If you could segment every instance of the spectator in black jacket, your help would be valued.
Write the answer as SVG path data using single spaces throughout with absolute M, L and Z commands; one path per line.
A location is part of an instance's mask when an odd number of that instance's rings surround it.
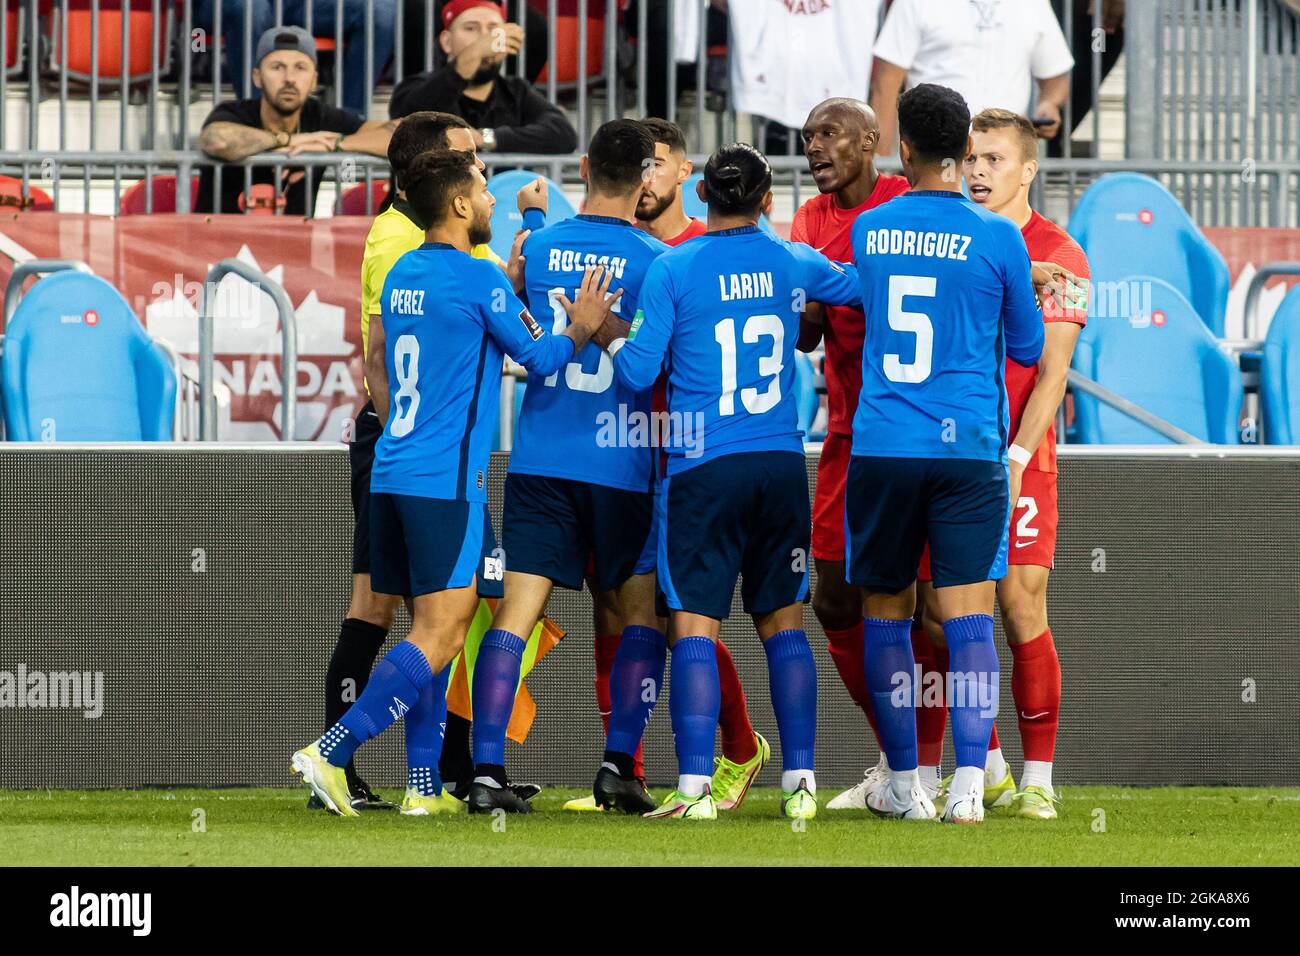
M 419 110 L 436 110 L 460 116 L 471 125 L 477 150 L 556 154 L 573 153 L 577 148 L 577 134 L 561 111 L 524 80 L 501 74 L 506 57 L 520 52 L 524 33 L 517 24 L 505 22 L 503 5 L 492 0 L 451 0 L 442 10 L 443 30 L 438 40 L 449 61 L 438 70 L 409 77 L 395 88 L 390 104 L 390 116 L 397 119 Z

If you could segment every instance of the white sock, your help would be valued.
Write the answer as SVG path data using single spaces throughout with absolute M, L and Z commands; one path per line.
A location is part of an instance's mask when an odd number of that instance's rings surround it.
M 922 765 L 918 767 L 920 783 L 928 792 L 938 791 L 941 779 L 940 770 L 939 766 L 930 766 Z
M 815 795 L 816 791 L 816 784 L 813 770 L 808 769 L 782 771 L 781 784 L 782 789 L 787 792 L 793 792 L 798 789 L 801 781 L 806 781 L 808 790 Z
M 1025 760 L 1020 789 L 1022 790 L 1030 786 L 1037 786 L 1051 788 L 1052 766 L 1052 761 L 1037 761 Z
M 995 785 L 1001 782 L 1007 774 L 1007 765 L 1000 747 L 988 751 L 984 770 L 986 782 Z
M 472 782 L 482 784 L 494 789 L 502 789 L 501 784 L 492 777 L 490 776 L 476 776 Z
M 687 797 L 698 797 L 702 795 L 705 789 L 711 782 L 711 777 L 706 775 L 680 774 L 677 788 L 678 792 Z
M 877 765 L 877 769 L 883 773 L 889 773 L 890 769 L 887 757 L 882 750 Z
M 984 770 L 978 767 L 958 766 L 955 771 L 949 793 L 949 799 L 965 797 L 964 796 L 975 790 L 982 798 L 984 778 Z
M 890 785 L 896 801 L 900 803 L 910 803 L 910 793 L 913 786 L 920 786 L 919 774 L 917 768 L 907 771 L 890 770 Z

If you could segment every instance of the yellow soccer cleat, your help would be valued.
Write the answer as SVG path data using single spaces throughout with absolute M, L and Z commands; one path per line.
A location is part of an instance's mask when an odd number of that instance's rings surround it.
M 809 789 L 805 780 L 801 780 L 798 788 L 794 792 L 783 791 L 781 801 L 781 811 L 784 818 L 793 819 L 811 820 L 817 816 L 817 803 L 815 795 Z
M 586 796 L 572 799 L 566 802 L 563 806 L 563 810 L 577 812 L 602 812 L 603 808 L 597 804 L 594 796 L 590 794 Z
M 645 814 L 644 818 L 655 820 L 673 819 L 696 820 L 717 820 L 717 804 L 708 788 L 699 797 L 688 797 L 674 790 L 658 808 Z
M 1054 820 L 1058 818 L 1056 804 L 1060 802 L 1051 785 L 1039 786 L 1033 785 L 1014 795 L 1009 807 L 1010 814 L 1017 817 L 1044 820 Z
M 346 817 L 356 817 L 360 814 L 351 804 L 351 796 L 347 782 L 345 768 L 330 765 L 321 754 L 318 740 L 292 755 L 291 772 L 300 774 L 304 782 L 332 813 Z
M 399 809 L 401 814 L 413 816 L 429 816 L 462 813 L 466 812 L 466 804 L 457 800 L 445 789 L 434 795 L 423 795 L 416 790 L 408 787 Z
M 1009 767 L 1002 780 L 992 785 L 986 777 L 984 791 L 983 804 L 986 809 L 1003 809 L 1010 806 L 1016 795 L 1016 785 Z
M 729 760 L 724 756 L 715 759 L 715 768 L 711 783 L 711 790 L 715 795 L 718 810 L 730 810 L 740 806 L 757 776 L 770 760 L 771 755 L 770 746 L 763 736 L 755 732 L 756 753 L 749 761 L 739 764 Z

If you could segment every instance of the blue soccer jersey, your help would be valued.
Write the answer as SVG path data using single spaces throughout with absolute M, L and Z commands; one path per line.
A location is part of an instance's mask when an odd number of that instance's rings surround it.
M 1009 218 L 987 211 L 954 192 L 917 190 L 859 216 L 851 229 L 852 249 L 861 284 L 865 324 L 861 391 L 853 425 L 852 455 L 915 458 L 948 458 L 1003 461 L 1007 444 L 1008 404 L 1004 381 L 1005 357 L 1027 366 L 1038 362 L 1044 339 L 1044 323 L 1031 281 L 1029 258 L 1021 232 Z
M 573 355 L 572 339 L 547 333 L 516 297 L 504 272 L 491 261 L 475 259 L 445 243 L 426 243 L 402 256 L 388 272 L 381 301 L 391 408 L 389 420 L 377 444 L 371 482 L 371 491 L 482 502 L 486 500 L 487 469 L 499 412 L 500 374 L 505 353 L 540 377 L 560 369 Z
M 510 462 L 510 472 L 583 481 L 624 490 L 648 491 L 651 486 L 653 456 L 647 443 L 624 441 L 629 425 L 645 417 L 650 409 L 650 390 L 635 390 L 615 379 L 611 355 L 591 341 L 558 372 L 529 378 Z M 613 312 L 628 316 L 635 314 L 640 289 L 652 261 L 670 247 L 623 220 L 604 216 L 580 215 L 554 224 L 529 236 L 524 245 L 527 305 L 559 335 L 570 323 L 558 295 L 575 301 L 587 267 L 601 266 L 615 273 L 608 290 L 624 290 Z
M 619 381 L 637 392 L 652 385 L 667 357 L 670 438 L 668 474 L 674 474 L 722 455 L 758 451 L 803 451 L 796 406 L 794 352 L 799 335 L 800 315 L 807 301 L 856 306 L 862 298 L 854 267 L 835 263 L 808 246 L 772 238 L 753 226 L 707 233 L 660 256 L 649 269 L 627 343 L 615 355 L 614 368 Z

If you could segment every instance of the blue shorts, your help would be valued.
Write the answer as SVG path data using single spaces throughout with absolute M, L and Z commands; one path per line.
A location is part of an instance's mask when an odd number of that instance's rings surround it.
M 742 576 L 742 600 L 745 611 L 758 616 L 808 599 L 808 562 L 811 515 L 805 458 L 800 453 L 764 451 L 724 455 L 667 478 L 658 501 L 658 581 L 670 610 L 695 613 L 721 620 L 729 616 L 737 575 Z
M 875 593 L 898 593 L 914 583 L 923 547 L 929 541 L 934 586 L 941 587 L 965 585 L 1000 578 L 1006 575 L 1010 501 L 1008 471 L 1002 463 L 967 459 L 915 459 L 892 457 L 852 456 L 848 469 L 845 510 L 847 578 L 853 584 Z
M 592 583 L 599 592 L 616 589 L 637 571 L 653 522 L 653 496 L 648 492 L 635 492 L 567 479 L 510 472 L 505 481 L 502 540 L 510 571 L 544 577 L 563 587 L 575 590 L 582 589 L 590 556 L 593 560 Z
M 371 586 L 375 592 L 413 597 L 439 591 L 465 587 L 477 581 L 480 597 L 502 597 L 503 560 L 485 503 L 378 492 L 370 492 Z

